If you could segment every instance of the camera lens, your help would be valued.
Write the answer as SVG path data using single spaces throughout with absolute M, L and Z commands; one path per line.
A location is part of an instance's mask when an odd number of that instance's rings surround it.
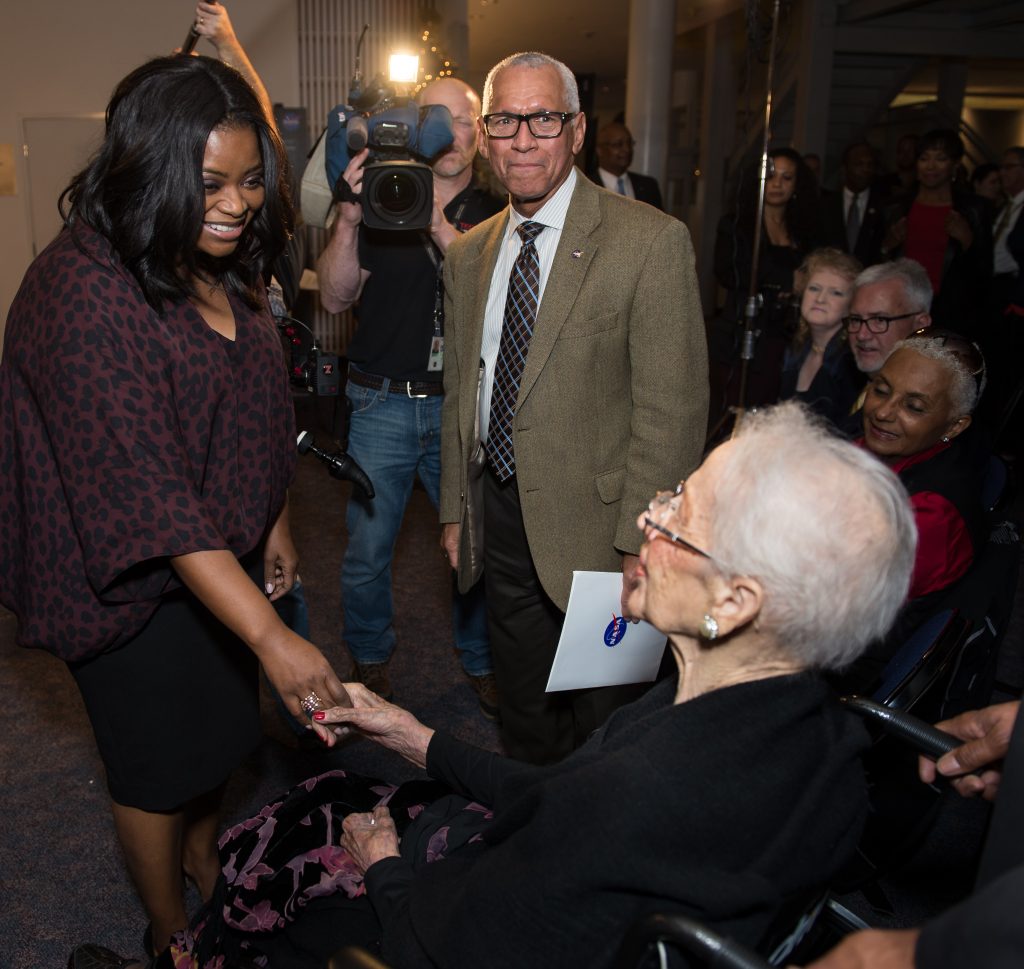
M 417 229 L 430 227 L 433 203 L 433 175 L 428 165 L 408 160 L 373 162 L 364 168 L 363 189 L 364 197 L 363 220 L 368 227 L 384 229 Z
M 419 184 L 403 172 L 391 172 L 377 182 L 375 194 L 375 201 L 380 210 L 394 217 L 399 217 L 408 213 L 419 203 L 421 195 Z

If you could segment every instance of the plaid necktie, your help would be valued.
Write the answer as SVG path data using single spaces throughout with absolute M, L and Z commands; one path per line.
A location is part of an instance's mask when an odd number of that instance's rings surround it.
M 501 338 L 495 368 L 488 429 L 487 451 L 493 468 L 500 481 L 506 481 L 516 473 L 512 434 L 512 423 L 538 305 L 538 293 L 540 276 L 538 255 L 534 241 L 545 226 L 536 222 L 524 222 L 516 229 L 522 240 L 521 249 L 510 274 Z

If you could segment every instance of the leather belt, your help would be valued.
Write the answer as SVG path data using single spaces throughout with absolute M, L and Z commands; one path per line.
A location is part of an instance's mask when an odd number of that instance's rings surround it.
M 379 391 L 387 381 L 389 393 L 402 394 L 412 398 L 443 395 L 443 382 L 411 381 L 399 381 L 362 371 L 357 370 L 350 366 L 347 379 L 356 385 Z

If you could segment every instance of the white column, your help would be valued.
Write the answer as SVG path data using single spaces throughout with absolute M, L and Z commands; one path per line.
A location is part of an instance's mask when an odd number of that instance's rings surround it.
M 706 314 L 710 315 L 716 304 L 717 285 L 713 272 L 713 259 L 716 230 L 722 213 L 726 162 L 733 148 L 736 108 L 735 72 L 733 54 L 734 37 L 727 20 L 719 19 L 709 23 L 705 29 L 703 90 L 701 112 L 699 168 L 701 173 L 697 181 L 696 203 L 689 226 L 694 239 L 702 301 Z
M 626 96 L 626 123 L 636 140 L 633 166 L 636 170 L 654 176 L 665 187 L 669 138 L 668 126 L 672 91 L 672 59 L 675 37 L 675 0 L 632 0 L 630 10 Z

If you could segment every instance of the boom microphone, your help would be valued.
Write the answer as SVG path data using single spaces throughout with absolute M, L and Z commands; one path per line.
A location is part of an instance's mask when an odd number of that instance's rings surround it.
M 359 465 L 345 452 L 330 454 L 315 446 L 313 435 L 308 431 L 304 431 L 298 435 L 297 448 L 300 454 L 312 453 L 328 466 L 330 475 L 339 480 L 348 480 L 361 488 L 367 499 L 373 499 L 375 493 L 370 479 Z
M 195 22 L 193 21 L 185 40 L 181 47 L 181 55 L 190 55 L 194 49 L 201 35 L 195 29 Z M 216 0 L 206 0 L 212 5 L 216 5 Z

